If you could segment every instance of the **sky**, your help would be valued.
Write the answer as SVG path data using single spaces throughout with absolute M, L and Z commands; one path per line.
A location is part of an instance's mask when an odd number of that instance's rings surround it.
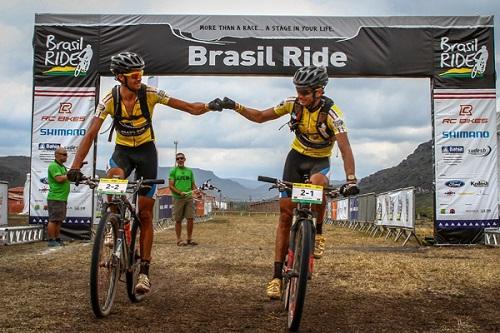
M 84 6 L 76 6 L 74 2 L 50 0 L 29 0 L 3 1 L 0 17 L 0 88 L 3 93 L 0 109 L 0 156 L 19 155 L 30 156 L 33 76 L 33 51 L 32 44 L 35 13 L 77 14 L 111 14 L 228 15 L 344 16 L 456 16 L 495 15 L 495 30 L 500 16 L 500 0 L 442 0 L 438 1 L 364 0 L 329 1 L 325 0 L 265 0 L 241 1 L 215 1 L 197 0 L 172 1 L 86 0 Z M 430 81 L 425 79 L 335 78 L 331 78 L 325 92 L 343 110 L 356 163 L 356 174 L 359 179 L 382 169 L 397 165 L 420 144 L 432 138 L 431 128 Z M 214 171 L 220 178 L 235 178 L 256 179 L 257 175 L 280 177 L 293 135 L 286 126 L 278 130 L 287 121 L 286 117 L 262 124 L 252 123 L 232 111 L 214 112 L 196 117 L 159 104 L 153 118 L 160 166 L 171 166 L 174 162 L 175 141 L 178 149 L 186 154 L 188 166 Z M 158 87 L 173 97 L 192 102 L 207 102 L 216 97 L 228 96 L 244 105 L 258 109 L 265 109 L 276 105 L 289 96 L 294 96 L 295 91 L 290 77 L 245 77 L 170 76 L 158 78 Z M 107 142 L 108 133 L 103 133 L 98 140 L 97 168 L 105 169 L 114 145 Z M 344 179 L 344 174 L 340 153 L 335 148 L 332 158 L 332 179 Z M 112 78 L 103 78 L 101 85 L 101 97 L 116 83 Z M 495 51 L 496 69 L 499 65 L 500 54 L 498 46 Z M 495 45 L 500 45 L 500 31 L 495 31 Z M 100 130 L 104 132 L 110 125 L 109 119 Z

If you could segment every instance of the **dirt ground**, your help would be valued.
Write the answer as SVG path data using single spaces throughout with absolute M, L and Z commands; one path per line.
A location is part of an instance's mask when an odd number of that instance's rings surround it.
M 104 319 L 95 319 L 89 304 L 89 268 L 91 242 L 74 242 L 62 248 L 48 250 L 44 242 L 0 247 L 0 332 L 286 332 L 286 315 L 279 302 L 266 299 L 264 289 L 272 270 L 275 217 L 224 216 L 195 225 L 195 239 L 201 245 L 193 247 L 176 247 L 173 229 L 168 229 L 156 234 L 151 272 L 153 289 L 149 297 L 139 304 L 131 304 L 126 296 L 125 283 L 120 283 L 112 314 Z M 398 243 L 336 226 L 326 225 L 327 248 L 325 257 L 315 263 L 315 273 L 309 285 L 301 328 L 302 332 L 500 332 L 500 249 L 481 246 L 465 247 L 420 247 L 410 242 L 404 248 Z

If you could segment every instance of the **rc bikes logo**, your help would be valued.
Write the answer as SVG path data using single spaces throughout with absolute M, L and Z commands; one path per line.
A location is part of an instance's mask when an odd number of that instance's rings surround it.
M 93 55 L 92 45 L 88 44 L 85 45 L 83 37 L 77 39 L 72 41 L 63 40 L 59 40 L 53 35 L 48 35 L 45 44 L 46 49 L 43 55 L 44 65 L 45 66 L 50 68 L 42 73 L 48 76 L 72 76 L 77 77 L 86 75 L 91 63 Z
M 440 59 L 439 68 L 444 71 L 439 74 L 440 77 L 447 78 L 481 78 L 486 69 L 489 54 L 485 45 L 480 46 L 477 38 L 473 40 L 461 43 L 455 43 L 450 41 L 449 37 L 442 37 L 440 41 Z

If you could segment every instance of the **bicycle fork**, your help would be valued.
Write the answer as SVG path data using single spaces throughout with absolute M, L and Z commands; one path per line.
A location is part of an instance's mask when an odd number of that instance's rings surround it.
M 297 277 L 298 273 L 293 271 L 293 265 L 295 258 L 295 238 L 297 235 L 297 230 L 303 218 L 302 218 L 297 221 L 297 214 L 293 214 L 292 223 L 290 235 L 291 235 L 289 242 L 286 267 L 284 269 L 284 278 L 289 279 L 292 277 Z M 309 255 L 308 266 L 308 279 L 311 279 L 314 268 L 314 250 L 316 217 L 315 216 L 307 218 L 312 221 L 313 231 L 310 242 L 312 243 L 311 252 Z

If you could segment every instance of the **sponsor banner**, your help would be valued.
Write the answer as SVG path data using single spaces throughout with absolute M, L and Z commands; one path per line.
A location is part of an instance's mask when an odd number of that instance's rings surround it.
M 46 198 L 49 188 L 47 176 L 48 165 L 54 160 L 55 150 L 62 145 L 68 152 L 68 159 L 65 165 L 69 168 L 74 157 L 79 144 L 92 120 L 95 107 L 95 88 L 42 87 L 35 86 L 31 157 L 30 198 L 30 223 L 45 223 L 48 215 Z M 86 186 L 71 186 L 67 207 L 67 218 L 64 223 L 73 224 L 89 223 L 92 216 L 92 191 Z M 82 172 L 88 175 L 92 174 L 94 160 L 90 154 L 87 160 L 88 164 L 82 168 Z M 94 151 L 91 146 L 90 152 Z
M 347 198 L 345 199 L 335 201 L 337 202 L 337 209 L 336 216 L 336 220 L 348 220 L 349 214 L 349 199 Z
M 412 187 L 408 189 L 404 189 L 392 192 L 383 193 L 376 196 L 376 225 L 409 228 L 414 228 L 415 224 L 414 190 Z
M 351 197 L 349 201 L 349 221 L 358 221 L 359 207 L 359 202 L 357 197 Z
M 74 77 L 67 84 L 76 85 L 85 80 L 78 68 L 87 69 L 86 75 L 96 69 L 100 74 L 109 75 L 110 56 L 126 49 L 142 54 L 146 61 L 146 71 L 147 75 L 180 74 L 255 74 L 290 75 L 299 67 L 310 65 L 326 66 L 331 75 L 392 76 L 436 76 L 448 80 L 446 72 L 462 65 L 462 56 L 469 60 L 467 65 L 472 62 L 468 53 L 456 54 L 455 50 L 462 49 L 461 42 L 477 53 L 486 44 L 489 53 L 493 54 L 493 17 L 441 17 L 438 23 L 435 18 L 417 17 L 309 17 L 158 15 L 45 15 L 35 16 L 35 57 L 36 77 L 41 80 L 50 76 L 69 75 Z M 476 68 L 473 75 L 494 84 L 493 63 L 490 55 L 485 67 Z
M 0 225 L 7 225 L 8 223 L 8 183 L 6 182 L 0 182 Z
M 34 65 L 34 77 L 36 86 L 81 86 L 94 87 L 96 84 L 98 69 L 99 68 L 97 51 L 98 43 L 98 31 L 95 27 L 91 28 L 87 27 L 56 27 L 40 26 L 35 28 L 34 43 L 35 62 Z
M 434 38 L 434 62 L 435 70 L 433 84 L 435 88 L 489 88 L 494 87 L 495 83 L 493 31 L 492 27 L 478 27 L 475 29 L 455 29 L 435 30 L 436 34 Z
M 497 148 L 497 130 L 495 89 L 435 89 L 433 93 L 434 107 L 435 167 L 436 183 L 436 229 L 448 229 L 469 227 L 498 226 Z

